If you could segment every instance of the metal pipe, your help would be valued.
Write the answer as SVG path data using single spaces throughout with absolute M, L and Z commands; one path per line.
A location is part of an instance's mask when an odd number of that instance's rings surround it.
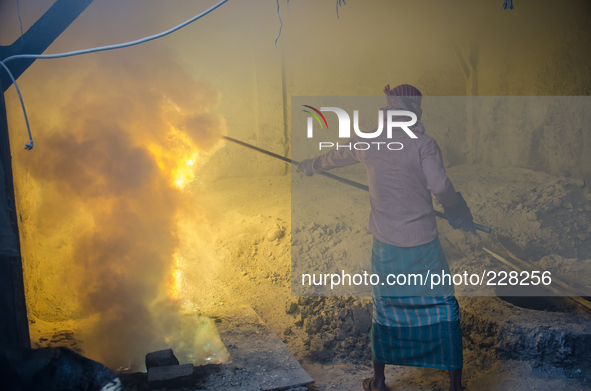
M 274 153 L 260 148 L 244 142 L 231 138 L 227 136 L 223 136 L 224 139 L 239 145 L 256 151 L 297 166 L 300 162 L 288 158 Z M 357 188 L 362 190 L 369 191 L 369 187 L 360 183 L 325 172 L 317 172 L 321 175 L 340 182 Z M 487 233 L 491 233 L 491 228 L 479 224 L 475 224 L 475 228 L 480 231 Z M 440 218 L 446 219 L 447 221 L 447 216 L 442 212 L 435 210 L 435 215 Z

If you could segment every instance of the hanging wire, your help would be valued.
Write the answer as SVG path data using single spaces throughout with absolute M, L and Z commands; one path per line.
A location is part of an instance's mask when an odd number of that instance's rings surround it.
M 275 46 L 277 49 L 277 42 L 281 34 L 282 28 L 282 20 L 280 16 L 279 10 L 280 10 L 279 0 L 276 0 L 277 8 L 277 16 L 280 22 L 280 25 L 278 34 L 275 40 Z M 339 12 L 339 7 L 343 5 L 347 5 L 345 0 L 337 0 L 336 5 L 337 20 L 338 18 L 339 20 L 339 15 L 338 10 Z M 289 0 L 287 0 L 287 12 L 289 12 Z
M 336 7 L 337 19 L 339 19 L 339 7 L 346 4 L 345 0 L 337 0 L 336 3 Z
M 504 2 L 501 8 L 501 10 L 514 9 L 513 4 L 513 0 L 504 0 Z
M 98 47 L 80 50 L 61 53 L 46 55 L 23 54 L 10 56 L 1 61 L 2 67 L 6 70 L 14 85 L 18 95 L 21 105 L 26 124 L 29 137 L 29 142 L 26 144 L 25 149 L 33 149 L 33 141 L 27 116 L 24 103 L 19 89 L 15 79 L 6 64 L 7 62 L 18 59 L 51 59 L 69 57 L 84 54 L 110 50 L 128 47 L 136 45 L 163 37 L 172 33 L 182 28 L 208 14 L 228 1 L 229 0 L 223 0 L 199 14 L 176 26 L 163 32 L 149 36 L 136 40 L 123 43 Z
M 229 0 L 223 0 L 205 11 L 182 23 L 170 29 L 160 33 L 149 36 L 136 40 L 123 43 L 74 51 L 47 55 L 21 54 L 8 57 L 2 61 L 5 63 L 15 59 L 51 59 L 69 57 L 84 54 L 97 52 L 129 47 L 160 38 L 170 34 L 182 28 L 208 14 L 228 1 Z
M 275 46 L 277 49 L 277 42 L 280 36 L 282 28 L 282 20 L 280 16 L 279 10 L 280 8 L 279 4 L 279 0 L 277 0 L 277 15 L 279 19 L 280 23 L 279 31 L 277 36 L 275 40 Z
M 278 35 L 275 40 L 275 46 L 277 49 L 277 42 L 281 34 L 282 28 L 282 20 L 279 13 L 279 0 L 277 0 L 277 15 L 279 19 L 280 23 L 280 25 Z M 287 11 L 289 14 L 289 0 L 287 0 Z
M 25 145 L 25 149 L 29 150 L 33 148 L 33 140 L 31 134 L 30 128 L 27 115 L 24 104 L 21 94 L 20 90 L 12 74 L 8 68 L 4 63 L 5 62 L 0 61 L 0 63 L 5 70 L 6 70 L 14 85 L 20 101 L 24 116 L 29 138 L 29 142 Z
M 19 21 L 20 27 L 20 38 L 22 44 L 23 42 L 23 28 L 22 21 L 20 13 L 19 0 L 16 0 L 17 9 L 17 13 Z

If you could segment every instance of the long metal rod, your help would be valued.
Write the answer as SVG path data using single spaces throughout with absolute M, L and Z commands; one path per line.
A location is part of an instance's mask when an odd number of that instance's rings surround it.
M 224 139 L 231 142 L 267 155 L 283 161 L 297 166 L 300 162 L 274 153 L 241 141 L 225 136 L 223 136 Z M 357 188 L 362 190 L 369 191 L 369 187 L 360 183 L 344 178 L 325 172 L 317 172 L 319 174 L 332 179 L 340 182 Z M 478 224 L 475 224 L 476 229 L 486 233 L 491 233 L 491 228 Z M 447 216 L 442 212 L 435 210 L 435 215 L 440 218 L 446 219 L 447 221 Z

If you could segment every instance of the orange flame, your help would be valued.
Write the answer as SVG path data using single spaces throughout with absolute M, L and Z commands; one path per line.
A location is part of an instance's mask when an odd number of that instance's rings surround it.
M 173 256 L 175 261 L 171 275 L 169 281 L 167 285 L 167 294 L 169 298 L 175 301 L 181 301 L 182 289 L 183 283 L 184 283 L 182 270 L 184 263 L 184 258 L 176 251 Z

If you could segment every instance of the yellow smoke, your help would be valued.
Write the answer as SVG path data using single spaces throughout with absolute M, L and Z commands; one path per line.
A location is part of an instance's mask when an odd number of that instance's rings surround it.
M 51 67 L 36 73 L 39 85 L 59 87 L 52 101 L 30 106 L 34 118 L 53 118 L 48 127 L 35 129 L 36 143 L 33 151 L 15 156 L 19 204 L 22 214 L 21 228 L 27 299 L 31 316 L 46 321 L 97 318 L 94 329 L 86 331 L 84 349 L 86 355 L 114 368 L 141 361 L 144 354 L 154 349 L 178 346 L 189 360 L 206 344 L 196 333 L 197 328 L 212 329 L 205 320 L 183 315 L 182 293 L 184 256 L 180 244 L 184 240 L 179 229 L 180 218 L 201 219 L 191 204 L 198 201 L 186 194 L 188 184 L 192 183 L 225 132 L 224 120 L 214 113 L 221 97 L 210 84 L 194 81 L 171 60 L 168 51 L 154 47 L 149 58 L 142 57 L 141 53 L 113 52 L 71 61 L 62 72 Z

